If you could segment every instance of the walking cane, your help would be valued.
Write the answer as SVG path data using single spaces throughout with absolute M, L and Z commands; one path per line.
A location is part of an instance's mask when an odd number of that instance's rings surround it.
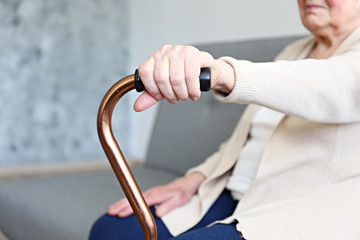
M 97 120 L 97 129 L 99 138 L 102 146 L 115 174 L 133 210 L 136 217 L 142 228 L 144 240 L 157 240 L 157 231 L 154 219 L 134 178 L 122 153 L 116 141 L 112 131 L 111 122 L 112 114 L 115 106 L 121 97 L 129 91 L 135 88 L 139 92 L 145 91 L 145 88 L 138 76 L 138 71 L 136 70 L 134 75 L 130 75 L 120 80 L 111 87 L 105 95 L 100 105 Z M 210 82 L 211 76 L 209 68 L 202 68 L 200 76 L 200 87 L 201 91 L 209 91 L 210 87 Z

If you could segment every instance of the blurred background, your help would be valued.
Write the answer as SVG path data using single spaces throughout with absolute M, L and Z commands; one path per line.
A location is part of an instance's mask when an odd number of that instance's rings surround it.
M 62 0 L 55 1 L 42 0 L 0 0 L 0 169 L 47 164 L 105 162 L 105 156 L 98 141 L 96 129 L 96 118 L 98 106 L 107 89 L 120 78 L 133 73 L 137 66 L 153 52 L 165 44 L 193 44 L 306 34 L 306 30 L 302 27 L 297 10 L 297 1 L 281 0 L 256 0 L 252 1 L 234 0 L 196 0 L 154 0 L 150 1 L 132 0 Z M 135 113 L 131 107 L 138 94 L 133 92 L 122 99 L 117 107 L 113 122 L 115 134 L 126 157 L 144 161 L 156 110 L 156 106 L 142 113 Z

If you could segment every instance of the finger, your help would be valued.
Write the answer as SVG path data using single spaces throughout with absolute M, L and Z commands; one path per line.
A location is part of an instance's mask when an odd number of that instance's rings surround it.
M 181 197 L 177 195 L 173 195 L 175 196 L 171 198 L 167 201 L 161 204 L 157 207 L 155 212 L 156 216 L 161 217 L 165 215 L 176 208 L 177 208 L 184 205 L 184 204 L 188 202 L 188 201 L 185 197 Z
M 133 210 L 130 205 L 128 207 L 123 209 L 119 212 L 118 212 L 117 216 L 121 218 L 124 218 L 129 216 L 133 214 L 134 213 Z
M 109 209 L 113 209 L 118 208 L 124 205 L 128 204 L 128 200 L 125 198 L 122 199 L 109 206 Z
M 146 60 L 146 61 L 141 64 L 140 65 L 138 69 L 139 76 L 143 83 L 146 90 L 151 96 L 159 101 L 163 98 L 161 93 L 154 79 L 154 74 L 155 60 L 153 55 Z
M 160 204 L 168 200 L 174 196 L 174 192 L 170 190 L 166 190 L 166 189 L 160 186 L 161 187 L 156 187 L 145 192 L 144 191 L 143 197 L 144 195 L 145 200 L 149 206 L 152 206 Z
M 108 210 L 108 214 L 113 216 L 118 214 L 121 211 L 129 206 L 130 206 L 130 205 L 127 199 L 123 199 L 119 201 L 110 206 L 109 206 Z
M 162 99 L 163 99 L 162 95 L 161 98 L 159 100 L 154 98 L 154 97 L 150 95 L 147 91 L 145 91 L 138 97 L 134 104 L 134 109 L 136 112 L 140 112 L 145 110 L 152 106 Z
M 167 200 L 173 196 L 173 194 L 170 194 L 170 191 L 164 191 L 164 187 L 162 186 L 157 186 L 152 188 L 151 188 L 143 193 L 146 203 L 150 206 L 156 205 L 162 203 Z M 108 214 L 112 216 L 126 217 L 134 213 L 129 202 L 126 198 L 117 202 L 110 206 L 108 210 Z
M 177 98 L 182 100 L 185 101 L 189 99 L 189 96 L 187 86 L 185 81 L 184 64 L 182 60 L 176 52 L 170 57 L 170 68 L 169 66 L 170 74 L 170 80 L 173 89 Z M 177 48 L 180 50 L 179 48 L 182 46 L 178 46 Z M 176 46 L 175 48 L 175 52 L 176 51 Z
M 176 104 L 178 100 L 174 92 L 170 82 L 169 75 L 169 60 L 165 57 L 160 57 L 159 59 L 155 59 L 154 78 L 155 81 L 162 95 L 166 100 L 172 104 Z
M 194 101 L 198 99 L 201 95 L 199 78 L 200 74 L 200 70 L 201 66 L 199 61 L 194 55 L 190 56 L 185 61 L 185 76 L 187 87 L 189 93 L 189 97 Z

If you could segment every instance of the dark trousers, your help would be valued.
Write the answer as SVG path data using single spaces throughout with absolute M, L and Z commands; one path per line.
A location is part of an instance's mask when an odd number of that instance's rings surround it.
M 173 239 L 184 240 L 197 240 L 201 239 L 212 240 L 240 240 L 242 239 L 236 229 L 235 224 L 217 224 L 210 227 L 206 226 L 217 220 L 221 220 L 231 215 L 237 205 L 237 201 L 233 200 L 229 192 L 226 189 L 219 197 L 206 214 L 197 225 L 184 233 L 174 238 L 170 233 L 160 218 L 156 217 L 154 211 L 155 211 L 154 206 L 150 208 L 155 220 L 158 232 L 158 239 L 161 240 Z M 126 218 L 119 218 L 105 214 L 96 221 L 93 226 L 90 233 L 90 240 L 139 240 L 144 239 L 140 225 L 137 221 L 136 217 L 132 215 Z

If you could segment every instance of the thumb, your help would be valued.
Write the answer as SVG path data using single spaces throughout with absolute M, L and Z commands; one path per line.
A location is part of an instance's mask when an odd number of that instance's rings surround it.
M 140 112 L 145 110 L 152 106 L 158 102 L 158 100 L 153 97 L 147 92 L 145 91 L 138 97 L 134 104 L 134 109 L 136 112 Z

